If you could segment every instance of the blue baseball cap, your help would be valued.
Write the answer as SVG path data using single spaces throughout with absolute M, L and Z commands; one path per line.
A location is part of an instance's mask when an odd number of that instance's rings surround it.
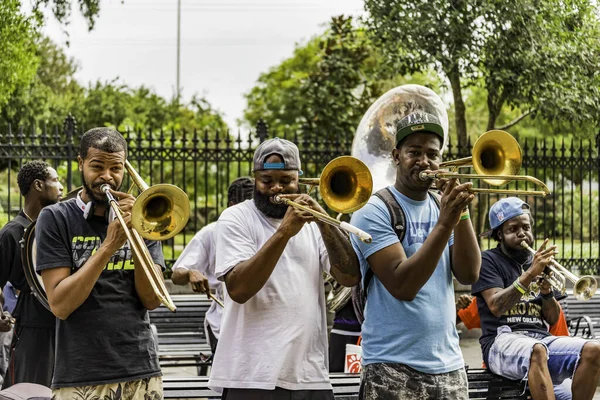
M 530 214 L 530 206 L 519 198 L 516 197 L 502 198 L 491 206 L 489 213 L 490 230 L 481 234 L 481 236 L 491 236 L 491 233 L 505 222 L 515 217 L 525 214 Z

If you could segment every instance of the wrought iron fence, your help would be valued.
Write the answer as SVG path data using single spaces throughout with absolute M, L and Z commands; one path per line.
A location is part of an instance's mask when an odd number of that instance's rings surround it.
M 253 152 L 257 144 L 272 136 L 264 123 L 259 123 L 256 128 L 245 135 L 205 130 L 160 132 L 154 133 L 141 130 L 123 132 L 129 146 L 128 158 L 148 184 L 169 183 L 179 186 L 189 195 L 192 213 L 185 232 L 163 243 L 167 265 L 171 265 L 194 233 L 207 223 L 216 219 L 227 203 L 226 195 L 229 182 L 239 176 L 251 174 Z M 548 238 L 558 245 L 561 262 L 570 269 L 597 274 L 600 269 L 599 261 L 600 211 L 598 200 L 600 189 L 600 161 L 596 143 L 589 141 L 570 142 L 532 139 L 519 141 L 523 151 L 523 173 L 537 177 L 548 184 L 553 193 L 549 196 L 524 198 L 532 207 L 535 220 L 536 239 Z M 43 159 L 55 167 L 69 191 L 80 185 L 81 179 L 77 166 L 79 139 L 84 130 L 77 128 L 76 121 L 68 116 L 63 127 L 32 129 L 17 128 L 0 133 L 0 181 L 5 186 L 0 188 L 0 215 L 4 215 L 6 220 L 14 217 L 23 203 L 16 184 L 17 171 L 23 163 L 33 159 Z M 283 132 L 279 136 L 288 138 L 298 144 L 306 177 L 316 177 L 329 161 L 338 156 L 350 154 L 351 141 L 332 141 L 316 138 L 307 139 Z M 498 195 L 482 195 L 477 198 L 472 207 L 471 213 L 476 233 L 487 230 L 487 213 L 490 205 L 498 199 Z M 470 155 L 471 143 L 464 149 L 450 143 L 443 159 L 453 159 Z M 482 248 L 493 246 L 489 241 L 482 241 Z M 528 184 L 519 183 L 520 189 Z M 508 187 L 518 187 L 515 182 Z

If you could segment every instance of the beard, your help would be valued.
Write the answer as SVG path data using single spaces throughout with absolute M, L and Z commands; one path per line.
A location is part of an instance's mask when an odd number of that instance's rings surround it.
M 93 189 L 99 188 L 107 182 L 92 183 L 90 187 L 86 181 L 83 172 L 81 172 L 82 185 L 91 201 L 97 204 L 102 205 L 109 205 L 108 197 L 104 195 L 98 196 Z M 112 190 L 117 190 L 119 189 L 110 184 L 108 184 Z
M 270 218 L 277 219 L 282 219 L 287 211 L 289 206 L 285 204 L 275 204 L 271 202 L 271 196 L 265 195 L 258 190 L 256 186 L 254 186 L 254 195 L 253 199 L 254 203 L 258 210 L 262 212 L 266 216 Z M 295 193 L 301 193 L 298 189 Z M 284 194 L 294 194 L 292 193 L 281 193 Z

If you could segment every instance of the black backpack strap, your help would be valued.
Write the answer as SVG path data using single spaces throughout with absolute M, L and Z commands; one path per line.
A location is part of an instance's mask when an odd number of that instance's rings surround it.
M 401 206 L 394 196 L 391 190 L 387 187 L 378 191 L 374 195 L 378 197 L 386 206 L 391 217 L 391 224 L 401 244 L 406 234 L 406 216 Z M 363 284 L 363 290 L 366 301 L 367 289 L 374 275 L 373 271 L 370 267 L 366 272 Z M 436 204 L 439 209 L 442 195 L 435 191 L 429 191 L 429 194 Z
M 28 219 L 19 214 L 13 220 L 19 224 L 25 229 L 28 228 L 31 223 Z
M 393 229 L 398 237 L 399 241 L 402 242 L 404 238 L 406 230 L 406 217 L 402 208 L 393 195 L 390 189 L 387 187 L 376 192 L 374 195 L 381 199 L 386 206 L 391 217 L 391 224 Z M 366 272 L 363 284 L 363 288 L 365 299 L 367 294 L 368 287 L 374 275 L 373 271 L 370 267 Z

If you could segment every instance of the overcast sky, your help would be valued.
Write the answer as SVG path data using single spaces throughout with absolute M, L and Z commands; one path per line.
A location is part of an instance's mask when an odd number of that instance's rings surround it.
M 323 31 L 330 17 L 339 14 L 358 15 L 363 13 L 363 0 L 181 0 L 181 76 L 182 96 L 187 100 L 195 93 L 204 95 L 212 105 L 223 113 L 230 127 L 235 127 L 235 120 L 241 117 L 245 104 L 243 94 L 253 87 L 259 75 L 291 55 L 296 43 L 303 43 L 310 37 Z M 119 77 L 123 83 L 136 87 L 143 84 L 152 88 L 160 95 L 170 98 L 175 91 L 176 73 L 177 0 L 113 0 L 102 0 L 100 15 L 93 31 L 88 32 L 86 23 L 77 10 L 73 12 L 71 23 L 66 29 L 69 34 L 70 47 L 66 49 L 67 54 L 76 59 L 80 67 L 76 77 L 83 84 L 99 79 L 103 81 Z M 44 32 L 59 44 L 66 42 L 65 28 L 58 25 L 52 18 L 48 18 Z

